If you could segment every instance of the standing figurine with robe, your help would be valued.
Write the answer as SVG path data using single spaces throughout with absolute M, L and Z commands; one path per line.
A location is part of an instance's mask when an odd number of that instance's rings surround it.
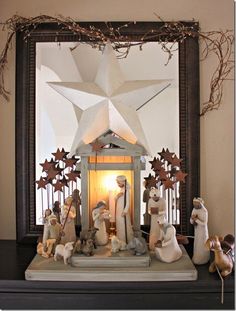
M 123 241 L 127 244 L 132 240 L 133 236 L 133 231 L 131 223 L 130 214 L 130 186 L 127 182 L 126 176 L 122 175 L 116 177 L 116 180 L 120 190 L 116 197 L 116 234 L 119 240 Z
M 209 237 L 208 233 L 208 229 L 207 225 L 208 221 L 208 212 L 204 205 L 204 201 L 200 198 L 194 198 L 193 200 L 193 204 L 194 208 L 193 208 L 190 220 L 190 223 L 194 225 L 194 243 L 193 256 L 192 260 L 194 264 L 204 264 L 208 262 L 210 257 L 210 251 L 206 248 L 205 243 Z
M 76 211 L 74 206 L 72 204 L 73 200 L 74 199 L 70 196 L 66 198 L 65 203 L 62 208 L 61 217 L 61 223 L 63 230 L 63 234 L 61 238 L 61 244 L 65 244 L 64 245 L 68 242 L 75 242 L 76 240 L 75 221 L 76 215 Z

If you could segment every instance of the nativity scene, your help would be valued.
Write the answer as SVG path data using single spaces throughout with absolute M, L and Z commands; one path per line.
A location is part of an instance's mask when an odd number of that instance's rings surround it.
M 176 234 L 175 225 L 178 225 L 181 216 L 179 190 L 188 175 L 181 168 L 181 159 L 167 148 L 154 151 L 140 118 L 139 110 L 154 97 L 168 89 L 172 82 L 168 79 L 160 80 L 126 80 L 123 74 L 112 47 L 109 41 L 105 46 L 99 65 L 91 82 L 47 82 L 48 87 L 66 98 L 72 104 L 77 120 L 77 129 L 69 153 L 62 148 L 53 153 L 53 158 L 40 163 L 42 170 L 41 175 L 36 182 L 44 228 L 42 240 L 38 243 L 36 256 L 24 275 L 29 280 L 96 280 L 101 281 L 112 280 L 117 281 L 196 280 L 197 271 L 182 244 L 187 243 L 189 238 Z M 142 230 L 142 199 L 145 204 L 144 224 L 150 227 L 148 231 Z M 147 171 L 147 158 L 151 168 Z M 155 153 L 154 159 L 149 157 Z

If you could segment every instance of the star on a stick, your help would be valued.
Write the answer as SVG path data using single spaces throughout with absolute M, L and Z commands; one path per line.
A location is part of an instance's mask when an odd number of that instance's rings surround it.
M 64 148 L 62 148 L 61 152 L 59 148 L 56 149 L 58 150 L 54 153 L 51 154 L 54 155 L 56 161 L 60 161 L 61 159 L 61 161 L 65 158 L 68 153 L 69 152 L 65 152 Z
M 54 188 L 54 192 L 58 191 L 62 191 L 60 192 L 64 191 L 62 189 L 64 185 L 63 184 L 60 180 L 57 180 L 55 184 L 53 184 Z
M 174 156 L 174 157 L 170 159 L 171 165 L 175 167 L 180 167 L 181 163 L 183 160 L 179 158 L 175 155 Z
M 48 184 L 48 181 L 46 180 L 41 176 L 39 180 L 37 181 L 36 182 L 37 186 L 38 184 L 38 188 L 36 189 L 44 188 L 42 189 L 46 189 L 46 185 Z
M 92 146 L 92 150 L 93 152 L 97 152 L 101 151 L 101 150 L 104 145 L 103 143 L 102 143 L 97 139 L 93 142 L 89 144 Z
M 159 170 L 157 171 L 156 172 L 156 177 L 160 177 L 158 178 L 162 181 L 167 179 L 168 178 L 167 174 L 168 174 L 163 167 Z
M 68 177 L 68 181 L 72 181 L 76 182 L 76 178 L 78 177 L 78 174 L 74 171 L 71 170 L 69 174 L 68 172 L 66 175 Z
M 77 163 L 77 159 L 73 156 L 72 158 L 64 159 L 65 167 L 66 169 L 68 167 L 73 168 L 73 166 Z
M 52 167 L 48 170 L 47 175 L 47 179 L 52 179 L 53 180 L 59 173 L 60 175 L 60 171 L 56 168 Z
M 146 177 L 144 178 L 146 182 L 146 186 L 147 188 L 156 187 L 158 181 L 157 181 L 156 177 L 152 176 L 154 175 L 149 174 L 148 177 Z
M 185 178 L 188 174 L 185 173 L 180 170 L 175 173 L 176 181 L 179 181 L 185 183 Z
M 153 161 L 149 161 L 149 164 L 150 162 L 152 166 L 150 167 L 154 170 L 152 171 L 158 171 L 162 169 L 164 167 L 162 167 L 164 163 L 155 157 L 154 156 L 154 160 Z
M 167 164 L 171 164 L 172 158 L 173 160 L 173 156 L 175 153 L 174 152 L 170 152 L 168 148 L 167 148 L 164 155 L 163 156 L 164 160 L 165 160 L 169 163 Z
M 47 172 L 51 167 L 52 166 L 51 162 L 48 162 L 47 158 L 44 163 L 40 163 L 40 165 L 41 165 L 43 169 L 42 170 L 43 172 Z
M 174 187 L 173 186 L 175 182 L 168 178 L 167 179 L 162 181 L 162 182 L 164 186 L 165 190 L 170 189 L 174 190 Z
M 61 178 L 61 184 L 62 182 L 63 186 L 69 187 L 68 184 L 69 180 L 65 178 L 67 177 L 63 176 L 62 180 Z

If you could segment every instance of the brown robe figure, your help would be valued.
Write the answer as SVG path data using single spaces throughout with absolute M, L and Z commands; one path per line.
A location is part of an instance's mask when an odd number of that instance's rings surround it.
M 73 205 L 76 211 L 76 215 L 75 224 L 77 225 L 81 225 L 81 214 L 80 210 L 81 202 L 80 191 L 78 189 L 74 189 L 73 194 L 72 192 L 72 197 L 73 201 L 72 202 L 72 207 Z

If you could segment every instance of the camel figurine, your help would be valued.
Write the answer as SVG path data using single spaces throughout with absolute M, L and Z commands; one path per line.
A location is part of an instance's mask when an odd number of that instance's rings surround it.
M 233 242 L 231 238 L 231 243 L 228 243 L 229 247 L 227 251 L 222 249 L 223 245 L 227 243 L 227 241 L 226 237 L 230 236 L 232 237 L 234 236 L 228 235 L 226 236 L 224 240 L 215 235 L 209 238 L 208 239 L 205 244 L 208 249 L 214 252 L 215 256 L 214 261 L 210 264 L 209 268 L 209 272 L 212 273 L 216 271 L 216 266 L 217 266 L 220 272 L 222 277 L 225 277 L 231 273 L 233 269 L 233 261 L 232 254 L 234 246 L 234 239 L 233 237 Z

